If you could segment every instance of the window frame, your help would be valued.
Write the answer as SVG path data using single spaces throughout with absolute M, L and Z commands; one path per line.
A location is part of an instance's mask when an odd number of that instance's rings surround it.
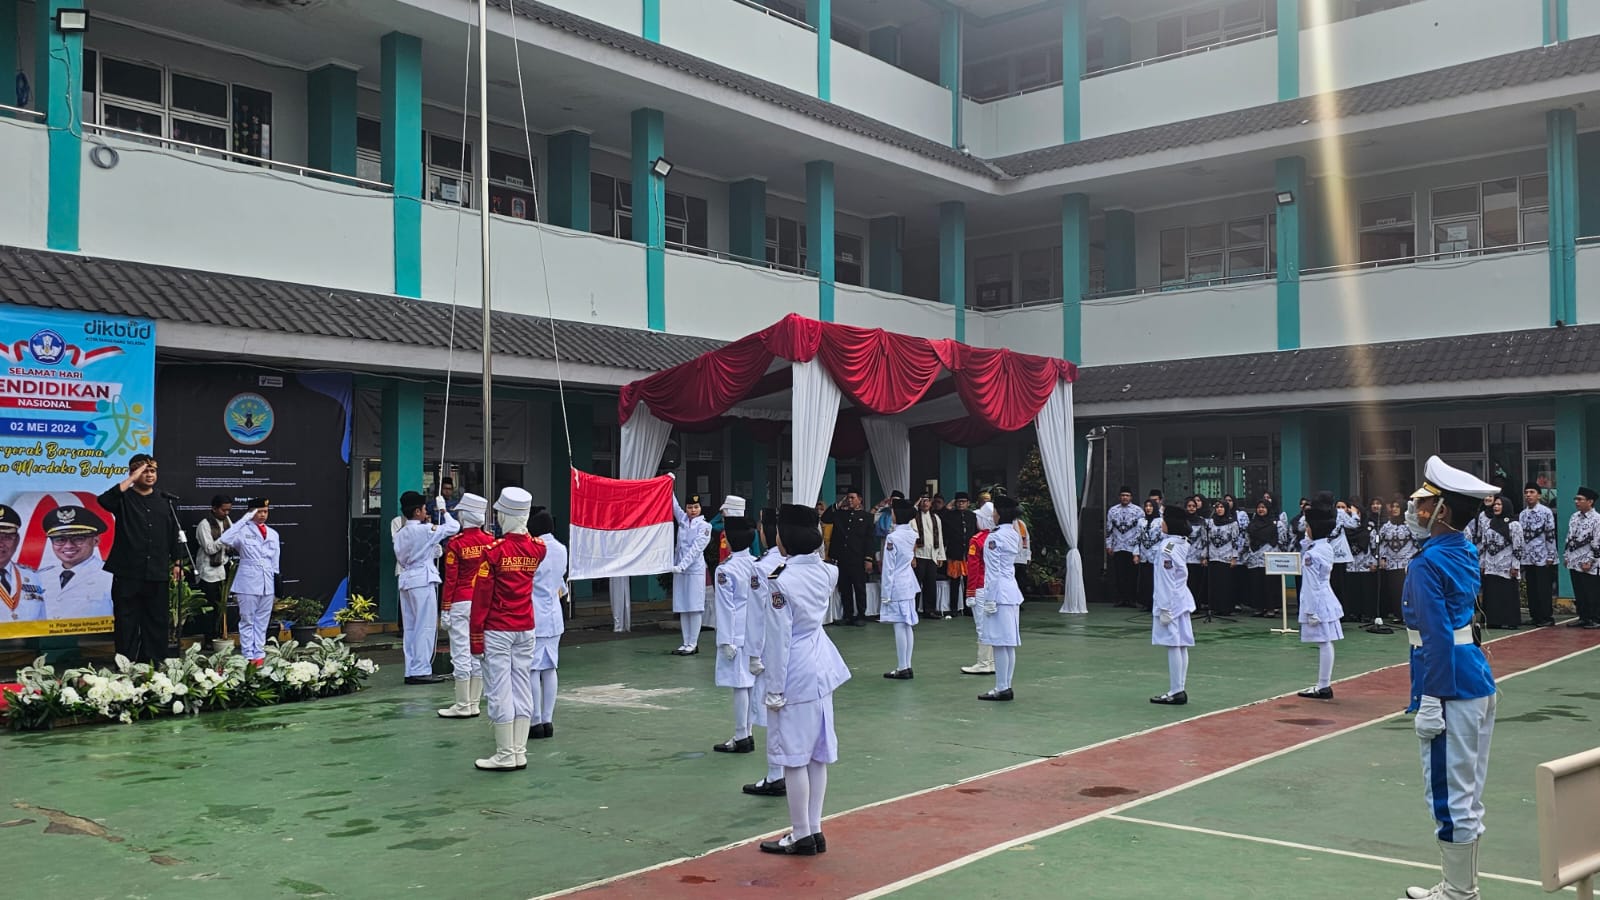
M 86 120 L 96 124 L 106 123 L 108 107 L 153 117 L 159 124 L 159 134 L 141 132 L 145 138 L 127 138 L 160 145 L 174 141 L 210 148 L 202 151 L 189 146 L 168 146 L 174 151 L 221 159 L 241 156 L 272 160 L 270 137 L 262 154 L 249 154 L 235 146 L 236 131 L 233 116 L 236 89 L 243 88 L 263 94 L 271 104 L 272 91 L 241 81 L 202 74 L 191 70 L 104 52 L 98 48 L 86 48 L 85 53 L 93 53 L 93 73 L 85 66 L 83 79 L 85 83 L 79 94 L 93 97 L 92 115 L 86 107 Z M 104 83 L 104 68 L 107 61 L 154 71 L 159 79 L 161 98 L 158 102 L 107 92 Z M 223 88 L 224 93 L 223 117 L 173 106 L 174 78 L 182 78 Z M 223 138 L 223 147 L 202 144 L 188 138 L 196 136 L 175 137 L 174 123 L 220 130 Z M 270 136 L 271 118 L 270 111 L 264 124 Z
M 1417 239 L 1418 227 L 1416 192 L 1407 192 L 1364 199 L 1357 202 L 1357 255 L 1361 264 L 1393 264 L 1415 258 L 1419 243 Z M 1398 233 L 1399 228 L 1409 226 L 1411 233 L 1411 256 L 1387 257 L 1379 259 L 1366 260 L 1361 237 L 1368 234 L 1383 234 Z M 1363 225 L 1362 208 L 1372 204 L 1381 203 L 1405 198 L 1409 204 L 1409 220 L 1396 220 L 1390 224 Z

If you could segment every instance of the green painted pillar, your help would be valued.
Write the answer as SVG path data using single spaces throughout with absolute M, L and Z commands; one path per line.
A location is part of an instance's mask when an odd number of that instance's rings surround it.
M 820 500 L 830 504 L 837 499 L 837 464 L 835 458 L 829 457 L 827 461 L 822 484 L 820 497 L 814 498 L 796 499 L 795 503 L 802 503 L 808 505 L 813 505 Z
M 1301 0 L 1275 0 L 1277 7 L 1277 19 L 1278 95 L 1280 101 L 1295 99 L 1300 96 L 1300 54 Z
M 1082 362 L 1082 299 L 1088 291 L 1090 260 L 1089 198 L 1080 192 L 1063 196 L 1061 211 L 1061 238 L 1063 293 L 1063 332 L 1062 357 L 1075 362 Z
M 62 33 L 56 30 L 54 20 L 57 10 L 64 8 L 80 8 L 84 5 L 76 0 L 38 0 L 34 5 L 35 33 L 35 76 L 33 84 L 34 108 L 44 113 L 48 134 L 48 158 L 49 162 L 46 243 L 50 250 L 73 252 L 79 251 L 79 226 L 82 158 L 81 143 L 82 129 L 81 88 L 83 83 L 82 49 L 83 33 Z
M 642 0 L 642 21 L 641 36 L 650 41 L 659 42 L 660 38 L 661 10 L 660 5 L 662 0 Z
M 1578 134 L 1576 143 L 1577 199 L 1577 220 L 1576 233 L 1579 238 L 1600 235 L 1600 131 Z
M 951 92 L 951 147 L 959 147 L 963 145 L 962 130 L 962 13 L 957 7 L 949 6 L 942 10 L 940 37 L 939 84 Z
M 569 130 L 551 136 L 548 140 L 548 205 L 547 218 L 550 224 L 587 233 L 591 228 L 590 197 L 590 139 L 587 133 Z
M 950 503 L 956 491 L 968 491 L 969 466 L 968 449 L 951 444 L 939 442 L 939 469 L 940 491 Z
M 650 330 L 665 331 L 664 262 L 664 226 L 665 180 L 652 172 L 653 163 L 664 154 L 664 114 L 658 110 L 642 108 L 632 112 L 632 156 L 631 163 L 633 215 L 632 220 L 633 240 L 646 246 L 646 279 L 647 323 Z
M 1551 323 L 1575 324 L 1577 319 L 1576 290 L 1576 241 L 1579 211 L 1578 148 L 1575 113 L 1571 108 L 1546 112 L 1549 209 L 1549 298 Z
M 1555 403 L 1557 500 L 1555 517 L 1558 529 L 1557 546 L 1564 548 L 1568 533 L 1568 522 L 1573 510 L 1571 500 L 1580 486 L 1592 487 L 1595 470 L 1591 465 L 1591 451 L 1597 449 L 1593 444 L 1591 420 L 1595 418 L 1584 398 L 1574 396 L 1556 397 Z M 1569 572 L 1563 564 L 1560 568 L 1560 595 L 1569 597 L 1573 595 Z
M 1277 206 L 1276 252 L 1277 256 L 1277 329 L 1279 350 L 1296 349 L 1300 347 L 1300 273 L 1303 242 L 1301 232 L 1301 205 L 1308 195 L 1304 159 L 1300 157 L 1288 157 L 1275 160 L 1275 190 L 1294 194 L 1294 202 Z
M 754 499 L 753 460 L 755 441 L 748 426 L 741 424 L 735 424 L 730 433 L 730 453 L 731 485 L 729 493 L 745 497 L 750 506 L 760 506 Z
M 310 72 L 307 77 L 307 125 L 308 163 L 311 167 L 349 176 L 356 175 L 356 109 L 357 85 L 356 70 L 331 63 Z
M 17 0 L 0 0 L 0 105 L 17 105 L 17 99 L 12 88 L 15 76 L 21 73 L 19 66 L 19 53 L 20 37 L 17 14 Z M 0 117 L 7 115 L 0 112 Z
M 1131 210 L 1113 209 L 1104 212 L 1105 232 L 1105 280 L 1107 291 L 1131 291 L 1137 287 L 1135 214 Z
M 872 219 L 869 223 L 869 264 L 868 283 L 871 289 L 899 294 L 903 292 L 903 263 L 901 241 L 903 230 L 903 217 L 891 215 Z
M 868 51 L 871 56 L 893 65 L 898 65 L 900 58 L 900 28 L 896 26 L 884 26 L 868 31 Z
M 403 492 L 422 489 L 424 463 L 422 455 L 423 419 L 423 384 L 396 380 L 383 385 L 381 399 L 382 414 L 381 433 L 381 483 L 379 600 L 380 618 L 386 621 L 399 621 L 399 594 L 395 574 L 395 557 L 389 529 L 390 519 L 400 514 L 399 499 Z
M 1310 463 L 1308 473 L 1310 491 L 1332 491 L 1337 499 L 1348 498 L 1351 493 L 1350 452 L 1351 441 L 1350 418 L 1347 414 L 1335 412 L 1312 417 L 1307 422 L 1311 438 L 1308 442 Z
M 1102 48 L 1103 65 L 1108 69 L 1132 63 L 1132 44 L 1131 25 L 1128 20 L 1120 17 L 1109 17 L 1101 20 Z
M 1065 0 L 1062 7 L 1062 57 L 1063 79 L 1062 102 L 1063 125 L 1062 138 L 1064 143 L 1077 142 L 1081 136 L 1081 78 L 1085 68 L 1084 0 Z
M 949 201 L 940 204 L 939 241 L 939 300 L 955 308 L 955 340 L 965 341 L 965 311 L 967 295 L 966 260 L 966 205 L 960 201 Z
M 817 42 L 816 64 L 817 98 L 827 101 L 831 99 L 831 0 L 807 0 L 806 5 L 807 22 L 815 29 Z
M 423 186 L 422 75 L 421 43 L 417 37 L 392 31 L 381 39 L 381 91 L 382 179 L 392 186 L 394 207 L 393 226 L 395 294 L 415 298 L 421 297 L 421 202 Z
M 1540 0 L 1543 13 L 1543 35 L 1545 44 L 1551 44 L 1568 40 L 1568 12 L 1569 0 Z
M 1300 496 L 1309 497 L 1311 492 L 1311 471 L 1309 455 L 1310 430 L 1307 416 L 1303 413 L 1291 413 L 1280 416 L 1281 484 L 1276 486 L 1281 510 L 1288 511 L 1291 520 L 1296 513 Z
M 827 161 L 814 161 L 806 163 L 807 202 L 807 266 L 818 273 L 819 283 L 818 318 L 824 321 L 834 321 L 835 289 L 835 212 L 834 163 Z
M 766 240 L 766 184 L 762 179 L 750 178 L 729 184 L 729 250 L 732 256 L 759 264 L 765 262 Z

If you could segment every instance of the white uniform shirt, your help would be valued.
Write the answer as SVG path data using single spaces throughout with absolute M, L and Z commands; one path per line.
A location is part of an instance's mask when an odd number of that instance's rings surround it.
M 231 589 L 236 594 L 259 596 L 273 596 L 275 592 L 274 577 L 280 572 L 281 544 L 279 534 L 269 526 L 264 538 L 256 522 L 248 515 L 236 522 L 220 537 L 219 541 L 239 553 L 240 561 Z
M 676 567 L 681 568 L 684 574 L 699 572 L 703 578 L 706 567 L 704 552 L 710 541 L 712 530 L 709 522 L 702 516 L 689 518 L 674 496 L 674 511 L 679 529 L 674 561 Z
M 883 555 L 883 570 L 881 582 L 882 599 L 889 601 L 908 601 L 916 599 L 921 587 L 913 570 L 913 560 L 917 553 L 915 546 L 917 538 L 915 527 L 909 523 L 896 526 L 884 540 Z
M 226 580 L 226 549 L 219 539 L 233 523 L 230 519 L 219 531 L 214 523 L 212 516 L 208 514 L 196 525 L 196 536 L 199 552 L 196 557 L 197 573 L 203 583 L 218 583 Z M 212 556 L 222 554 L 224 565 L 212 565 L 211 560 Z
M 1300 583 L 1298 622 L 1306 624 L 1312 614 L 1316 615 L 1320 622 L 1333 622 L 1342 618 L 1344 614 L 1342 606 L 1333 592 L 1330 581 L 1334 559 L 1334 550 L 1329 540 L 1324 538 L 1312 542 L 1302 555 L 1302 576 Z
M 1106 519 L 1106 545 L 1108 552 L 1140 553 L 1139 540 L 1139 531 L 1145 520 L 1142 509 L 1130 503 L 1116 505 L 1108 511 Z
M 4 602 L 0 606 L 0 622 L 17 621 L 38 621 L 47 618 L 45 605 L 43 585 L 36 570 L 10 562 L 4 565 L 5 583 L 0 585 L 0 598 Z
M 765 666 L 766 692 L 783 695 L 789 703 L 816 701 L 830 694 L 851 677 L 847 666 L 822 627 L 838 578 L 838 568 L 823 561 L 818 553 L 790 556 L 768 581 L 768 597 L 763 659 Z
M 987 501 L 975 510 L 975 514 L 977 521 L 978 530 L 983 531 L 992 530 L 995 526 L 995 509 L 993 503 Z
M 784 564 L 784 558 L 776 546 L 767 549 L 760 558 L 755 561 L 755 573 L 758 577 L 752 589 L 750 600 L 747 606 L 745 631 L 747 656 L 761 658 L 765 646 L 769 577 L 778 567 Z
M 1526 565 L 1538 567 L 1555 564 L 1556 555 L 1556 522 L 1552 509 L 1542 503 L 1523 509 L 1520 513 L 1518 519 L 1523 534 L 1524 546 L 1524 560 Z
M 1174 617 L 1195 611 L 1196 604 L 1187 584 L 1187 568 L 1190 552 L 1186 538 L 1168 535 L 1156 551 L 1153 585 L 1153 608 L 1159 623 L 1159 614 L 1164 610 Z
M 731 646 L 738 650 L 746 650 L 749 638 L 749 606 L 763 576 L 757 572 L 757 560 L 746 550 L 733 553 L 716 568 L 715 583 L 716 614 L 715 621 L 716 642 L 718 646 Z
M 987 601 L 1000 605 L 1021 605 L 1023 599 L 1016 577 L 1015 567 L 1022 540 L 1013 522 L 998 526 L 990 532 L 984 547 L 984 588 Z
M 446 512 L 442 525 L 435 526 L 428 522 L 412 520 L 395 532 L 393 540 L 399 574 L 398 588 L 405 589 L 425 587 L 442 581 L 438 568 L 434 561 L 438 555 L 437 550 L 448 538 L 460 530 L 459 522 Z
M 1574 513 L 1569 522 L 1564 558 L 1566 567 L 1576 571 L 1581 570 L 1581 564 L 1595 562 L 1600 551 L 1600 512 L 1592 509 L 1586 513 Z M 1595 566 L 1591 566 L 1589 574 L 1600 572 Z
M 104 564 L 98 550 L 91 557 L 70 570 L 71 576 L 63 587 L 61 578 L 68 571 L 59 564 L 40 570 L 37 577 L 44 590 L 45 610 L 43 619 L 65 619 L 109 616 L 113 614 L 111 597 L 112 575 L 104 570 Z
M 533 590 L 535 621 L 534 637 L 556 637 L 564 634 L 564 616 L 560 598 L 567 593 L 568 550 L 552 533 L 539 536 L 545 547 L 546 555 L 535 571 Z

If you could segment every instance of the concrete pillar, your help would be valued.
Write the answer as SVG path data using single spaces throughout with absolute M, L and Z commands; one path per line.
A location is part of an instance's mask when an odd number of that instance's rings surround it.
M 807 250 L 808 266 L 819 274 L 818 318 L 824 321 L 833 321 L 835 296 L 835 213 L 834 164 L 828 161 L 813 161 L 806 164 L 807 202 Z
M 590 136 L 583 132 L 570 130 L 553 135 L 548 139 L 547 218 L 550 224 L 588 233 L 591 229 L 590 192 Z
M 37 0 L 34 5 L 35 49 L 34 108 L 42 112 L 48 131 L 48 188 L 46 244 L 50 250 L 73 252 L 79 251 L 79 228 L 82 158 L 81 140 L 82 128 L 81 90 L 83 83 L 82 49 L 83 32 L 63 33 L 56 30 L 54 19 L 61 8 L 81 8 L 84 4 L 71 0 Z M 10 21 L 15 22 L 15 8 Z
M 659 42 L 660 38 L 661 7 L 661 0 L 642 0 L 642 19 L 641 36 L 650 41 Z
M 1275 0 L 1277 7 L 1277 20 L 1278 96 L 1280 101 L 1295 99 L 1300 96 L 1300 54 L 1301 0 Z
M 1063 79 L 1062 102 L 1063 124 L 1062 139 L 1064 143 L 1077 142 L 1081 136 L 1081 77 L 1085 69 L 1084 11 L 1085 0 L 1065 0 L 1062 7 L 1062 45 Z
M 648 329 L 658 331 L 665 331 L 664 264 L 664 226 L 665 180 L 652 172 L 653 163 L 664 154 L 664 114 L 658 110 L 642 108 L 632 112 L 632 152 L 631 167 L 633 215 L 632 220 L 633 240 L 646 246 L 646 293 Z
M 816 31 L 817 44 L 816 63 L 817 93 L 818 98 L 826 101 L 831 99 L 831 0 L 806 0 L 807 21 Z
M 963 145 L 962 128 L 962 101 L 961 92 L 962 70 L 962 14 L 959 8 L 947 5 L 941 13 L 939 84 L 951 92 L 951 147 L 959 147 Z
M 1543 36 L 1545 45 L 1568 40 L 1568 14 L 1569 0 L 1540 0 L 1543 17 Z
M 940 203 L 939 300 L 955 307 L 955 340 L 965 341 L 965 313 L 967 293 L 966 260 L 966 216 L 965 203 L 958 201 Z
M 421 296 L 421 201 L 423 187 L 422 72 L 421 42 L 417 37 L 392 31 L 381 39 L 382 179 L 392 186 L 393 209 L 394 291 L 397 295 L 416 298 Z
M 903 263 L 901 241 L 903 230 L 903 217 L 891 215 L 872 219 L 869 223 L 869 261 L 868 284 L 872 289 L 894 293 L 903 293 Z
M 345 66 L 330 64 L 321 67 L 307 74 L 307 125 L 308 163 L 311 167 L 349 176 L 356 175 L 357 72 Z
M 1081 304 L 1089 283 L 1089 198 L 1080 192 L 1064 195 L 1062 202 L 1061 221 L 1063 295 L 1063 333 L 1062 356 L 1077 363 L 1082 361 L 1082 337 Z
M 766 211 L 766 184 L 761 179 L 751 178 L 732 183 L 729 187 L 729 251 L 735 257 L 760 264 L 765 261 L 766 239 L 765 231 Z
M 387 621 L 399 621 L 399 594 L 395 573 L 396 560 L 389 530 L 390 519 L 400 514 L 399 497 L 407 491 L 421 491 L 423 474 L 422 441 L 424 424 L 423 387 L 421 383 L 395 380 L 384 385 L 381 397 L 382 414 L 381 433 L 381 480 L 379 601 L 380 617 Z
M 1549 299 L 1551 324 L 1577 324 L 1576 286 L 1576 243 L 1579 212 L 1578 145 L 1575 112 L 1571 108 L 1546 112 L 1549 213 Z
M 1594 487 L 1594 477 L 1597 471 L 1591 459 L 1591 452 L 1600 448 L 1593 433 L 1600 420 L 1584 397 L 1566 396 L 1555 400 L 1556 450 L 1556 482 L 1557 496 L 1555 514 L 1558 529 L 1557 546 L 1564 548 L 1568 534 L 1568 523 L 1573 509 L 1570 501 L 1580 486 Z M 1560 565 L 1560 595 L 1572 597 L 1570 573 L 1565 566 Z

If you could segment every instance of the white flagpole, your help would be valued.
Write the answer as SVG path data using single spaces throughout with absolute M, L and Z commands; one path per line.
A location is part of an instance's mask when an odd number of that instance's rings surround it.
M 489 167 L 489 133 L 487 87 L 487 0 L 478 0 L 479 34 L 478 48 L 479 114 L 480 123 L 477 160 L 476 185 L 480 210 L 482 265 L 482 401 L 483 486 L 484 496 L 492 502 L 494 497 L 492 410 L 492 366 L 490 224 L 490 206 L 488 189 Z

